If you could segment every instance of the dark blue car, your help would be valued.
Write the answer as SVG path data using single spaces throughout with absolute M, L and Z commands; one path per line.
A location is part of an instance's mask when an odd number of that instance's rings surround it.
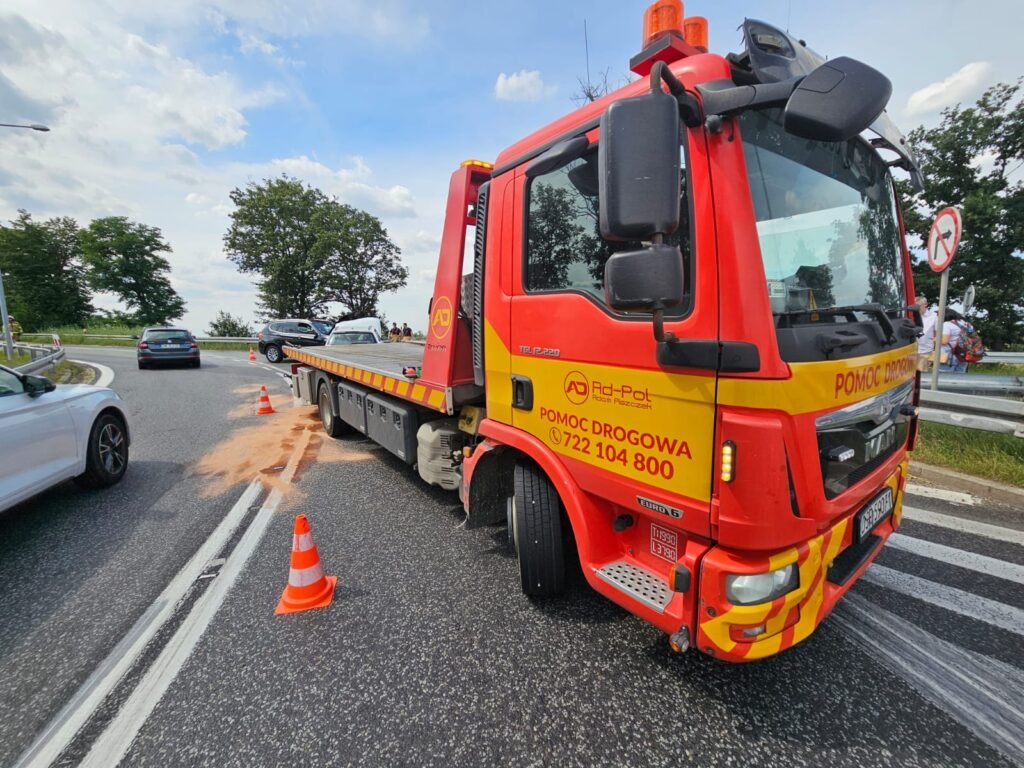
M 162 327 L 145 329 L 137 345 L 137 356 L 139 369 L 149 368 L 155 364 L 170 363 L 183 363 L 196 368 L 200 367 L 200 351 L 193 335 L 187 329 Z

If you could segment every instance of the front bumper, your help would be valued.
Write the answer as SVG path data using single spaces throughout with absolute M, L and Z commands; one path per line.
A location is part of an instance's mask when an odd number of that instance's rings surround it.
M 825 532 L 799 544 L 774 553 L 757 556 L 716 547 L 707 552 L 701 564 L 696 643 L 699 650 L 721 659 L 736 662 L 765 658 L 793 646 L 810 636 L 839 600 L 875 558 L 889 536 L 900 525 L 903 489 L 907 466 L 905 460 L 882 484 L 891 488 L 895 497 L 892 516 L 878 526 L 859 549 L 853 549 L 853 520 L 857 510 L 852 510 Z M 743 606 L 731 604 L 726 597 L 725 582 L 727 574 L 761 573 L 784 567 L 797 562 L 800 580 L 797 589 L 770 602 Z M 742 631 L 764 626 L 764 631 L 748 639 Z

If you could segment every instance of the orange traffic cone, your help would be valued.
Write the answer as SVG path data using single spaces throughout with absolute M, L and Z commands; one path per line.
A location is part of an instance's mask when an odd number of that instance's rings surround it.
M 274 410 L 271 404 L 265 385 L 261 385 L 261 391 L 256 414 L 261 415 L 273 414 Z
M 275 610 L 276 615 L 298 612 L 314 608 L 325 607 L 332 602 L 337 580 L 337 576 L 325 576 L 306 516 L 299 514 L 295 520 L 291 560 L 288 583 Z
M 255 353 L 254 348 L 250 345 L 249 353 L 248 356 L 248 360 L 250 361 L 254 361 L 257 359 Z

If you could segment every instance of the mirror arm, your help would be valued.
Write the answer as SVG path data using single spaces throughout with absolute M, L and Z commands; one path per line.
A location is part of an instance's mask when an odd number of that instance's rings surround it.
M 702 95 L 706 115 L 728 116 L 749 109 L 759 109 L 776 106 L 784 106 L 804 78 L 800 77 L 773 83 L 737 86 L 720 89 L 704 86 L 696 86 Z
M 670 92 L 676 99 L 680 107 L 680 116 L 684 124 L 690 128 L 696 127 L 702 124 L 703 120 L 700 105 L 696 98 L 685 90 L 685 87 L 671 71 L 664 61 L 658 61 L 652 68 L 650 75 L 650 87 L 652 92 L 661 89 L 662 80 L 668 87 Z

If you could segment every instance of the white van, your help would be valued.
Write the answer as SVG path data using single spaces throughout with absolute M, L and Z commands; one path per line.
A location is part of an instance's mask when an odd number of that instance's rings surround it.
M 365 317 L 336 323 L 327 340 L 327 345 L 352 344 L 379 343 L 383 341 L 381 320 L 375 317 Z

